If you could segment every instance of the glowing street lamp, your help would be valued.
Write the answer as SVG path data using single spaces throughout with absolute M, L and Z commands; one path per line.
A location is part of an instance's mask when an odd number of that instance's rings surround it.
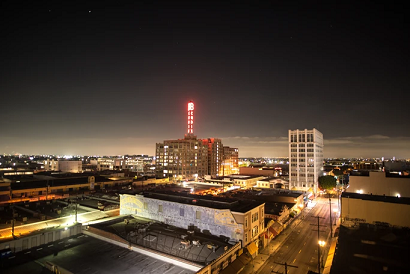
M 318 248 L 318 256 L 319 274 L 320 274 L 321 267 L 321 263 L 322 257 L 320 254 L 320 249 L 324 247 L 326 243 L 325 241 L 319 240 L 318 243 L 319 247 Z M 323 266 L 323 263 L 322 264 Z

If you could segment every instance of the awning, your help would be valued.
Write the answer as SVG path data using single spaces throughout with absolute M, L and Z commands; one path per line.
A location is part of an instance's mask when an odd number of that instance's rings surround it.
M 258 250 L 258 247 L 256 246 L 254 242 L 251 242 L 247 247 L 247 249 L 251 255 L 255 254 Z
M 245 266 L 241 261 L 237 259 L 226 267 L 225 269 L 221 271 L 221 274 L 236 274 L 242 271 Z
M 278 233 L 273 227 L 269 227 L 269 231 L 273 238 L 274 237 L 278 235 Z

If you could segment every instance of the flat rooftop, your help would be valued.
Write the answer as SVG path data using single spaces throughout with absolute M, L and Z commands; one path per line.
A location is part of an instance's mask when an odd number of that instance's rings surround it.
M 219 237 L 214 235 L 202 233 L 198 231 L 190 232 L 186 229 L 180 228 L 151 220 L 146 218 L 127 216 L 120 217 L 115 219 L 92 224 L 89 226 L 115 234 L 135 245 L 177 258 L 192 262 L 196 264 L 205 266 L 220 256 L 225 252 L 225 248 L 231 248 L 232 244 L 228 243 L 225 238 Z M 191 241 L 189 245 L 185 246 L 181 243 L 187 240 Z M 200 244 L 194 245 L 194 241 Z M 123 222 L 127 219 L 127 223 Z
M 366 200 L 372 201 L 376 201 L 390 203 L 406 204 L 410 204 L 410 198 L 406 197 L 398 197 L 390 196 L 376 195 L 362 194 L 350 192 L 343 192 L 342 194 L 342 198 L 348 198 Z
M 155 258 L 124 248 L 118 246 L 83 234 L 80 234 L 69 238 L 51 243 L 42 247 L 38 247 L 13 254 L 14 258 L 3 260 L 2 274 L 12 274 L 16 273 L 23 274 L 29 274 L 52 273 L 45 270 L 41 265 L 48 261 L 76 274 L 103 273 L 112 273 L 137 274 L 142 273 L 190 274 L 195 272 L 167 262 L 162 261 L 159 256 Z
M 144 192 L 143 195 L 144 197 L 162 200 L 181 203 L 186 204 L 191 204 L 206 207 L 218 209 L 230 209 L 231 211 L 244 213 L 250 211 L 250 210 L 263 204 L 263 202 L 253 201 L 247 201 L 213 196 L 193 195 L 185 193 L 175 192 L 166 192 L 168 191 L 161 192 Z
M 280 196 L 291 197 L 296 198 L 304 194 L 300 191 L 287 190 L 283 189 L 262 189 L 264 188 L 260 189 L 260 192 L 262 196 L 267 195 Z

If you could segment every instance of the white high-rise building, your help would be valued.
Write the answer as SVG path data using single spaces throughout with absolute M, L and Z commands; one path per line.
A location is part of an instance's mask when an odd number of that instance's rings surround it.
M 322 175 L 323 165 L 323 134 L 316 129 L 308 130 L 309 129 L 299 130 L 289 130 L 289 190 L 294 188 L 306 191 L 310 188 L 316 194 L 318 187 L 318 178 Z

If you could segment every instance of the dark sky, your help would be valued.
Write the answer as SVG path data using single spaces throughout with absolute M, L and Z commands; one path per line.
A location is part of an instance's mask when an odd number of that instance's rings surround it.
M 409 102 L 409 14 L 404 5 L 387 2 L 380 4 L 358 1 L 349 4 L 309 1 L 267 1 L 262 3 L 234 4 L 211 1 L 171 1 L 127 4 L 111 1 L 75 5 L 67 0 L 65 5 L 38 1 L 30 3 L 15 1 L 1 1 L 0 102 L 0 153 L 47 154 L 154 154 L 155 143 L 167 139 L 182 138 L 186 131 L 186 103 L 192 99 L 196 106 L 194 131 L 199 138 L 222 137 L 224 145 L 239 147 L 240 156 L 288 156 L 287 129 L 318 128 L 325 136 L 325 157 L 410 157 Z

